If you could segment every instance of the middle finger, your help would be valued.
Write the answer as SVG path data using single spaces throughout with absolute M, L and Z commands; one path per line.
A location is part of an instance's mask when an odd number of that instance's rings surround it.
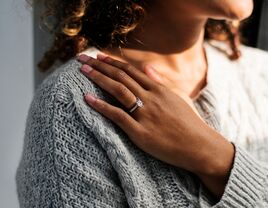
M 84 75 L 95 83 L 103 89 L 115 97 L 126 109 L 130 109 L 132 107 L 136 100 L 136 96 L 124 85 L 110 78 L 98 71 L 87 65 L 83 65 L 81 69 L 81 71 Z
M 128 88 L 136 95 L 141 94 L 144 90 L 138 82 L 131 77 L 125 72 L 119 68 L 117 68 L 108 64 L 93 58 L 94 57 L 90 57 L 83 54 L 83 55 L 80 56 L 79 59 L 83 63 L 88 65 L 101 72 L 112 79 L 113 79 L 123 84 Z

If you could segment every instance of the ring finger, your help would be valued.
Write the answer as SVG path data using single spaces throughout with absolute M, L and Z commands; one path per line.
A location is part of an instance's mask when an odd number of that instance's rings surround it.
M 95 83 L 103 89 L 115 97 L 126 109 L 130 109 L 136 101 L 136 96 L 124 85 L 106 76 L 98 71 L 93 69 L 93 68 L 88 65 L 83 65 L 81 69 L 81 71 L 84 75 Z

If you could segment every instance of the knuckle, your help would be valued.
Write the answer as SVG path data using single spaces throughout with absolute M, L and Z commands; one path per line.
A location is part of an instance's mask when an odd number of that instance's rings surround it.
M 116 63 L 116 61 L 110 57 L 107 57 L 105 60 L 112 65 L 115 65 Z
M 95 102 L 95 104 L 99 110 L 104 110 L 106 107 L 105 103 L 100 101 L 98 98 Z
M 123 110 L 119 110 L 113 113 L 115 114 L 112 115 L 112 119 L 117 122 L 120 123 L 125 121 L 126 119 L 126 117 Z
M 163 85 L 159 85 L 161 84 L 155 86 L 155 88 L 156 92 L 163 93 L 167 92 L 166 91 L 166 87 Z
M 114 75 L 117 80 L 122 80 L 126 78 L 127 76 L 127 75 L 124 71 L 120 70 L 118 70 L 114 73 L 116 74 Z
M 101 80 L 101 76 L 98 74 L 96 73 L 94 74 L 89 78 L 95 82 L 99 82 Z
M 98 62 L 92 58 L 89 58 L 91 59 L 87 62 L 93 67 L 97 67 L 98 66 Z
M 128 90 L 123 84 L 119 84 L 117 88 L 116 89 L 116 95 L 121 97 L 125 97 L 128 93 Z
M 131 71 L 133 68 L 133 66 L 127 63 L 126 63 L 124 67 L 126 71 Z

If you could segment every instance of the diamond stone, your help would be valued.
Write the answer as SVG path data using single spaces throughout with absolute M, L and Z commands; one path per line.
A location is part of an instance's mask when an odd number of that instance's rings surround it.
M 137 106 L 142 107 L 143 106 L 143 102 L 138 98 L 137 99 L 137 103 L 136 101 L 137 105 Z

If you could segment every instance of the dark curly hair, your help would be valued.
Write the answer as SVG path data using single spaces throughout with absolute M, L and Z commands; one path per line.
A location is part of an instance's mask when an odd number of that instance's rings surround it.
M 65 62 L 87 48 L 93 46 L 99 49 L 111 47 L 118 47 L 127 43 L 127 35 L 135 29 L 143 21 L 150 0 L 65 0 L 40 0 L 37 2 L 45 4 L 45 10 L 41 17 L 41 21 L 49 30 L 54 37 L 54 41 L 51 48 L 46 52 L 38 65 L 40 71 L 46 71 L 58 60 Z M 226 21 L 208 20 L 206 26 L 206 30 L 205 38 L 219 40 L 226 42 L 229 46 L 232 52 L 229 59 L 238 59 L 240 56 L 239 45 L 240 41 L 239 36 L 239 24 L 235 24 Z

